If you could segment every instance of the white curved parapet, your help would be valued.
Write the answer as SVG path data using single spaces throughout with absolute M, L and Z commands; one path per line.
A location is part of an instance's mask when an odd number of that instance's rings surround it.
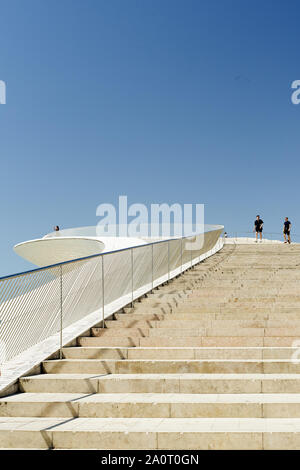
M 143 295 L 180 274 L 206 258 L 213 255 L 222 248 L 224 240 L 221 236 L 224 226 L 204 226 L 204 232 L 188 237 L 177 237 L 155 241 L 124 237 L 105 237 L 101 239 L 85 233 L 81 236 L 69 233 L 61 232 L 59 236 L 48 236 L 42 239 L 27 241 L 16 246 L 14 250 L 28 259 L 40 264 L 44 263 L 48 265 L 22 273 L 11 275 L 0 279 L 0 343 L 5 344 L 5 362 L 0 383 L 0 390 L 12 385 L 17 378 L 31 370 L 36 365 L 89 329 L 139 298 Z M 49 266 L 49 261 L 70 257 L 74 258 L 70 261 Z M 78 259 L 79 255 L 96 250 L 98 254 Z
M 154 241 L 162 240 L 166 237 L 126 237 L 118 236 L 114 237 L 108 236 L 97 236 L 97 226 L 90 226 L 88 227 L 82 227 L 66 229 L 50 233 L 41 238 L 27 241 L 18 244 L 14 246 L 14 251 L 20 256 L 30 262 L 40 267 L 48 266 L 72 260 L 90 256 L 119 250 L 136 246 L 146 245 Z M 217 230 L 222 231 L 223 226 L 211 225 L 205 225 L 203 228 L 203 234 Z M 167 237 L 170 238 L 178 238 L 176 237 Z

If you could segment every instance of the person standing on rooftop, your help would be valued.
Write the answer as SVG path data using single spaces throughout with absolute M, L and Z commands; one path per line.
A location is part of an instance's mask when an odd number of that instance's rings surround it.
M 59 230 L 60 230 L 58 225 L 57 225 L 53 227 L 54 231 L 54 236 L 60 236 L 60 234 Z
M 253 232 L 256 232 L 256 238 L 255 242 L 259 241 L 258 240 L 258 232 L 260 236 L 260 242 L 262 242 L 262 237 L 263 223 L 264 223 L 262 219 L 261 219 L 259 215 L 258 216 L 257 214 L 256 219 L 254 222 L 254 227 Z
M 287 243 L 287 241 L 290 245 L 291 241 L 290 235 L 291 225 L 292 225 L 288 218 L 289 217 L 285 217 L 284 223 L 283 225 L 284 243 Z M 288 239 L 286 237 L 287 235 Z

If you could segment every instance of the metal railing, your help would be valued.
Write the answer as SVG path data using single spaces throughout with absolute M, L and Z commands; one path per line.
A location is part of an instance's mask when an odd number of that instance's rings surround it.
M 100 324 L 105 327 L 105 318 L 126 305 L 133 305 L 134 300 L 187 269 L 222 248 L 224 239 L 220 238 L 223 226 L 215 226 L 215 229 L 193 237 L 165 240 L 125 249 L 86 257 L 5 277 L 0 279 L 0 344 L 5 345 L 5 361 L 8 361 L 32 347 L 55 335 L 58 335 L 56 350 L 61 349 L 64 343 L 64 329 L 93 313 L 98 311 Z
M 240 232 L 238 231 L 227 232 L 227 237 L 236 239 L 241 238 L 255 238 L 255 232 L 251 231 Z M 268 232 L 263 230 L 262 234 L 263 238 L 263 239 L 267 239 L 274 242 L 281 241 L 283 241 L 283 232 Z M 291 236 L 292 242 L 300 243 L 300 235 L 292 232 L 291 230 Z

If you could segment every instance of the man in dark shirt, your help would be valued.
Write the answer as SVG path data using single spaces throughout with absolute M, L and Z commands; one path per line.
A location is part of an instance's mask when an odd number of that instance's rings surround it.
M 258 240 L 258 232 L 260 236 L 260 242 L 262 242 L 262 235 L 263 225 L 263 221 L 258 214 L 256 217 L 256 220 L 254 222 L 254 227 L 253 232 L 256 232 L 256 238 L 255 242 L 259 241 Z
M 288 217 L 285 217 L 284 225 L 283 225 L 284 243 L 288 243 L 287 242 L 290 244 L 291 242 L 290 233 L 291 227 L 291 223 L 288 219 Z M 286 238 L 287 235 L 288 239 L 288 241 Z

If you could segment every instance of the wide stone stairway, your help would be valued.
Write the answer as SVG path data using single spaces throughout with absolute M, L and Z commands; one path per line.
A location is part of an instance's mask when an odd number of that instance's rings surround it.
M 105 323 L 105 329 L 100 323 L 90 330 L 90 335 L 77 338 L 77 346 L 63 348 L 63 360 L 55 359 L 43 361 L 41 374 L 20 378 L 20 393 L 0 399 L 0 448 L 91 449 L 300 449 L 300 245 L 262 245 L 226 245 L 221 251 L 150 294 Z

